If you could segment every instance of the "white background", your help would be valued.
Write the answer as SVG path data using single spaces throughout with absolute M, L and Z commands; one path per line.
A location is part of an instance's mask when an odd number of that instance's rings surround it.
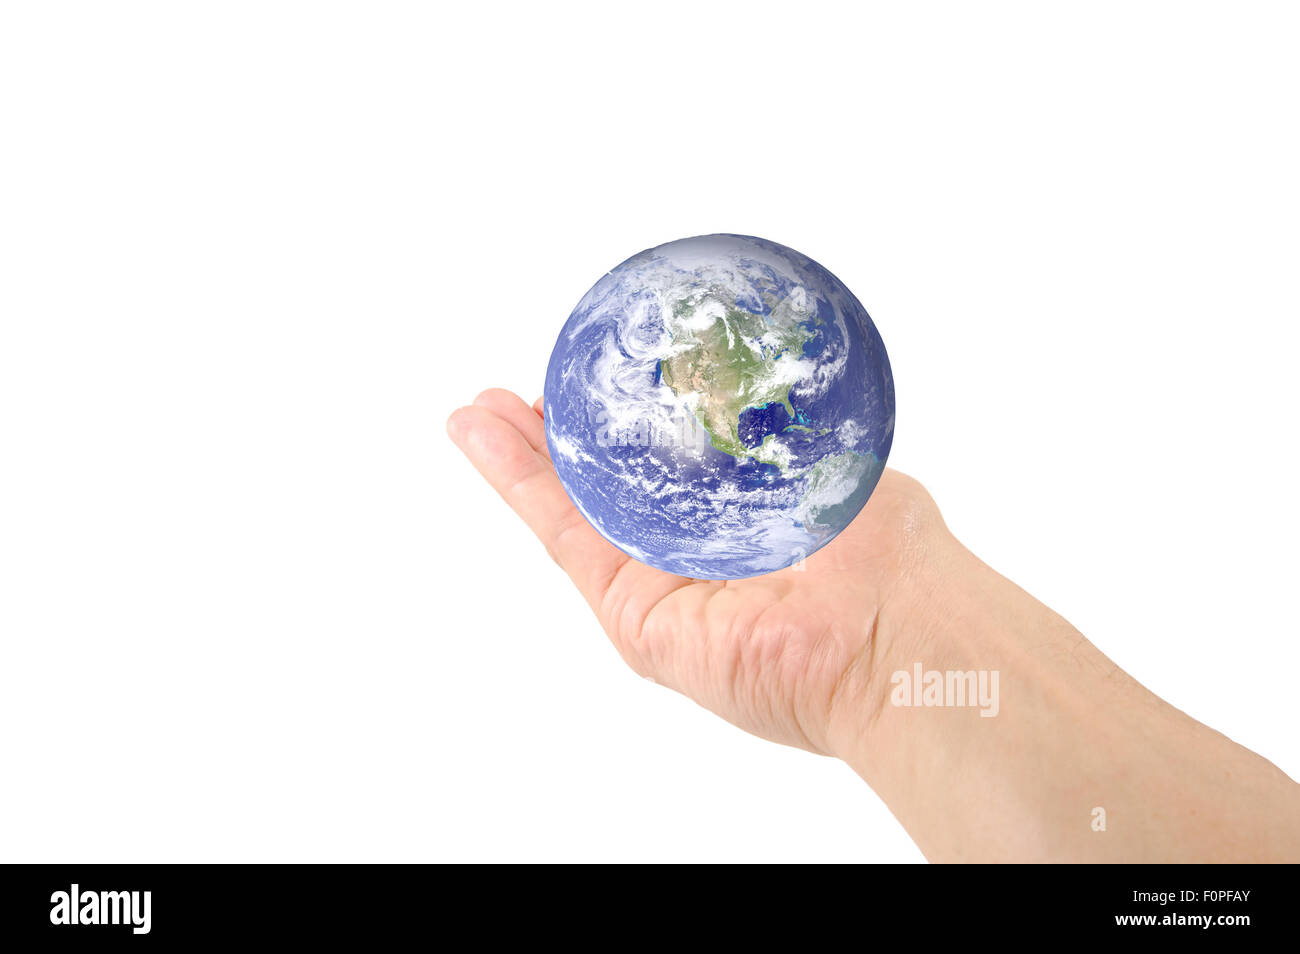
M 1261 4 L 651 4 L 10 4 L 0 20 L 0 861 L 416 860 L 921 860 L 881 802 L 841 764 L 757 741 L 624 668 L 559 570 L 444 436 L 446 414 L 493 384 L 537 396 L 554 339 L 574 303 L 605 270 L 648 245 L 713 230 L 763 235 L 812 255 L 842 278 L 870 310 L 889 348 L 898 387 L 893 464 L 927 483 L 956 533 L 983 558 L 1062 613 L 1155 692 L 1299 776 L 1296 463 L 1300 67 L 1294 6 Z

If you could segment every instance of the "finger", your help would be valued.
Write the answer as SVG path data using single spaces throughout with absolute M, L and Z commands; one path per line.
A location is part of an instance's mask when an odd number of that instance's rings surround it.
M 493 388 L 484 391 L 475 398 L 474 405 L 487 408 L 517 429 L 523 436 L 534 450 L 550 459 L 544 429 L 542 422 L 528 405 L 515 393 L 503 389 Z
M 602 537 L 577 510 L 564 491 L 551 463 L 539 455 L 510 423 L 482 405 L 460 408 L 448 421 L 448 433 L 484 477 L 531 528 L 557 562 L 573 580 L 624 657 L 641 672 L 649 671 L 649 662 L 639 658 L 638 641 L 647 615 L 666 596 L 693 583 L 689 579 L 668 574 L 633 560 Z
M 539 396 L 533 404 L 532 406 L 538 417 L 544 419 L 544 396 Z
M 552 465 L 535 451 L 517 428 L 488 408 L 479 405 L 458 409 L 448 421 L 448 433 L 479 471 L 534 532 L 552 556 L 571 577 L 592 605 L 597 607 L 609 583 L 628 557 L 601 537 L 579 513 L 562 488 Z

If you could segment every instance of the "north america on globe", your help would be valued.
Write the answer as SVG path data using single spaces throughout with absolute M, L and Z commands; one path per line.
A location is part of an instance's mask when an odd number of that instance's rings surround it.
M 709 580 L 741 579 L 790 567 L 829 543 L 862 509 L 880 477 L 893 440 L 894 386 L 885 347 L 866 309 L 835 276 L 807 256 L 769 240 L 717 233 L 674 241 L 639 253 L 604 275 L 579 302 L 559 335 L 546 375 L 544 402 L 547 444 L 561 482 L 581 513 L 605 538 L 635 559 L 668 572 Z

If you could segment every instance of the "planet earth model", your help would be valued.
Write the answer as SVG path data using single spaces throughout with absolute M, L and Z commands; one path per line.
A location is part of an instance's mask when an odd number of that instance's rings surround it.
M 893 439 L 894 385 L 884 345 L 865 308 L 833 274 L 800 252 L 760 238 L 718 233 L 671 242 L 635 255 L 602 277 L 573 310 L 552 353 L 543 392 L 547 441 L 559 478 L 580 512 L 610 542 L 637 560 L 671 573 L 712 580 L 743 578 L 786 568 L 827 544 L 849 524 L 865 504 L 881 474 Z

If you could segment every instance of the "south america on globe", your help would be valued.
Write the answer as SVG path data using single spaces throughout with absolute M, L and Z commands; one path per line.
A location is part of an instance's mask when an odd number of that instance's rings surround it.
M 885 347 L 867 311 L 841 281 L 809 257 L 771 241 L 739 235 L 716 234 L 678 240 L 639 253 L 607 273 L 584 295 L 561 331 L 548 366 L 544 392 L 545 428 L 550 455 L 565 489 L 583 516 L 610 542 L 642 563 L 676 574 L 713 581 L 745 578 L 786 568 L 826 545 L 859 514 L 880 477 L 892 443 L 895 392 Z

